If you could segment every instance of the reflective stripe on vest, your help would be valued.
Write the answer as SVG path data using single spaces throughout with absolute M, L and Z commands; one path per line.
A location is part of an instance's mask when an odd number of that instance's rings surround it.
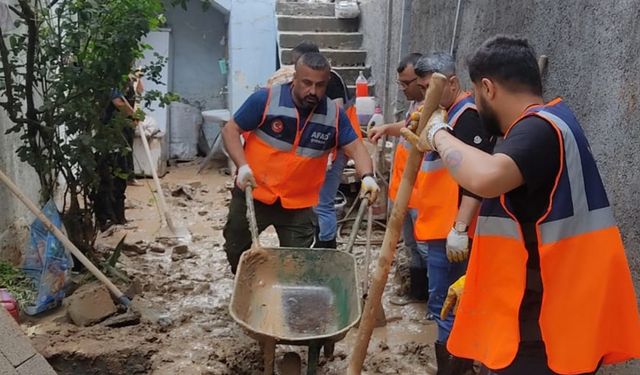
M 273 86 L 270 90 L 269 97 L 261 122 L 256 130 L 250 133 L 245 144 L 245 154 L 256 178 L 257 186 L 254 190 L 254 198 L 266 204 L 272 204 L 280 197 L 283 207 L 290 209 L 307 208 L 317 204 L 320 189 L 324 180 L 325 174 L 316 171 L 325 170 L 328 156 L 338 145 L 338 132 L 339 110 L 335 102 L 326 98 L 321 101 L 306 118 L 301 119 L 292 97 L 291 84 Z
M 526 285 L 530 291 L 536 291 L 528 278 L 536 273 L 542 283 L 538 292 L 542 291 L 538 321 L 541 337 L 545 344 L 548 366 L 556 373 L 573 374 L 593 372 L 601 361 L 607 365 L 640 356 L 640 322 L 633 285 L 624 250 L 598 170 L 581 127 L 568 107 L 559 99 L 546 105 L 530 109 L 524 116 L 537 116 L 547 121 L 557 133 L 560 141 L 561 167 L 555 182 L 546 212 L 535 225 L 538 243 L 537 253 L 529 253 L 522 237 L 522 228 L 509 208 L 510 204 L 508 196 L 483 201 L 468 269 L 465 289 L 447 347 L 456 356 L 476 359 L 492 369 L 502 369 L 512 363 L 521 341 L 531 340 L 519 317 L 530 316 L 534 310 L 520 311 Z M 539 258 L 539 268 L 528 272 L 528 254 Z
M 425 241 L 445 239 L 450 231 L 457 214 L 459 201 L 459 186 L 451 176 L 443 160 L 437 152 L 428 152 L 424 155 L 417 181 L 421 195 L 418 205 L 418 214 L 414 228 L 415 238 L 420 241 Z M 465 93 L 449 108 L 447 115 L 449 125 L 455 128 L 461 116 L 466 110 L 476 110 L 472 95 Z

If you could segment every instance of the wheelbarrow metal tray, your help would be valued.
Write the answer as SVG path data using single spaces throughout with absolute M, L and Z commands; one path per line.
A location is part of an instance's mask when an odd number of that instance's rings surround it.
M 280 344 L 305 345 L 312 341 L 322 340 L 337 341 L 343 338 L 351 327 L 358 323 L 361 315 L 361 311 L 355 259 L 351 254 L 337 250 L 296 248 L 266 248 L 262 252 L 245 252 L 241 258 L 235 281 L 230 307 L 230 314 L 247 332 L 250 336 L 257 340 L 274 339 Z

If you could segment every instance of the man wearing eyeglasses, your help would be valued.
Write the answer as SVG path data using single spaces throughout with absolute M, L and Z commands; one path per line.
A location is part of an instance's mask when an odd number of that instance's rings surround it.
M 414 224 L 417 217 L 417 193 L 415 188 L 408 205 L 409 209 L 403 223 L 403 238 L 405 246 L 410 252 L 411 257 L 410 268 L 410 290 L 408 296 L 394 296 L 389 300 L 392 304 L 403 305 L 427 300 L 428 283 L 427 270 L 427 264 L 420 255 L 414 235 Z M 417 109 L 424 96 L 417 82 L 418 78 L 415 72 L 414 67 L 423 54 L 417 53 L 411 53 L 404 57 L 400 62 L 397 69 L 398 76 L 397 81 L 398 86 L 410 103 L 407 116 Z M 409 144 L 401 137 L 395 153 L 388 195 L 391 202 L 395 201 L 396 195 L 409 153 Z M 394 123 L 377 126 L 369 130 L 368 136 L 375 144 L 383 135 L 400 137 L 400 131 L 406 124 L 406 120 Z

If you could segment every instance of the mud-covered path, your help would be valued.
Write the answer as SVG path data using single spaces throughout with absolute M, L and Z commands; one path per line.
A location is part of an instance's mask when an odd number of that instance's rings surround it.
M 126 243 L 131 245 L 120 259 L 118 267 L 134 280 L 139 290 L 134 302 L 143 311 L 141 324 L 112 329 L 101 324 L 83 328 L 70 324 L 64 306 L 44 316 L 26 321 L 23 326 L 36 346 L 61 374 L 260 374 L 262 367 L 262 357 L 258 344 L 246 335 L 230 316 L 227 310 L 234 282 L 222 248 L 222 228 L 226 218 L 230 178 L 210 168 L 201 176 L 195 175 L 196 165 L 183 164 L 172 168 L 163 181 L 172 213 L 179 224 L 187 226 L 192 234 L 187 253 L 173 254 L 174 240 L 157 240 L 160 227 L 159 212 L 153 203 L 151 192 L 152 180 L 146 180 L 144 187 L 129 187 L 127 191 L 130 224 L 100 237 L 99 248 L 110 249 L 126 234 Z M 422 374 L 431 360 L 435 326 L 424 318 L 424 306 L 411 305 L 400 308 L 385 303 L 388 324 L 374 333 L 365 369 L 367 374 Z M 335 358 L 329 361 L 321 357 L 319 374 L 344 374 L 354 337 L 355 329 L 341 342 L 336 345 Z M 277 361 L 288 351 L 297 351 L 306 362 L 306 348 L 278 346 L 276 351 Z M 277 246 L 275 231 L 267 230 L 262 236 L 263 244 Z M 363 248 L 355 251 L 361 264 Z M 394 286 L 389 285 L 387 295 L 391 295 Z

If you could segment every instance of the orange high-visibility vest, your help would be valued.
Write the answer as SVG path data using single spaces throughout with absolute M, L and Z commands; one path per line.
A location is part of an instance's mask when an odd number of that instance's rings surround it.
M 546 212 L 535 224 L 538 247 L 539 268 L 527 269 L 528 252 L 524 242 L 522 224 L 513 216 L 508 196 L 484 200 L 479 217 L 464 290 L 447 348 L 456 356 L 478 360 L 491 369 L 505 368 L 514 360 L 520 341 L 542 340 L 545 344 L 549 367 L 559 374 L 576 374 L 594 371 L 601 359 L 605 365 L 640 357 L 640 323 L 632 281 L 623 246 L 601 178 L 584 133 L 573 113 L 560 99 L 546 105 L 530 108 L 523 116 L 538 116 L 553 126 L 560 142 L 561 165 Z M 520 332 L 519 310 L 526 290 L 542 293 L 541 311 L 537 321 L 539 325 L 538 337 L 533 340 L 528 332 Z
M 445 239 L 453 226 L 457 214 L 459 202 L 459 189 L 458 185 L 449 173 L 438 153 L 432 151 L 425 154 L 416 183 L 420 193 L 417 205 L 418 214 L 414 228 L 415 240 L 424 241 Z M 468 110 L 476 111 L 475 103 L 470 93 L 465 93 L 449 108 L 447 116 L 449 125 L 454 128 L 462 114 Z
M 388 191 L 388 196 L 391 201 L 395 201 L 397 193 L 409 154 L 409 151 L 411 146 L 404 137 L 400 137 L 395 151 L 391 174 Z M 419 197 L 417 182 L 414 186 L 408 205 L 408 208 L 416 208 Z M 406 120 L 408 122 L 413 111 L 418 108 L 418 104 L 412 101 L 412 105 L 407 113 Z
M 339 107 L 331 99 L 325 98 L 314 108 L 306 119 L 300 119 L 300 115 L 293 101 L 290 84 L 270 87 L 262 121 L 257 129 L 249 134 L 244 146 L 244 150 L 247 161 L 252 170 L 256 180 L 257 186 L 253 191 L 254 198 L 266 204 L 273 204 L 279 197 L 284 208 L 291 209 L 309 208 L 316 205 L 319 198 L 319 192 L 324 181 L 328 157 L 338 144 Z

